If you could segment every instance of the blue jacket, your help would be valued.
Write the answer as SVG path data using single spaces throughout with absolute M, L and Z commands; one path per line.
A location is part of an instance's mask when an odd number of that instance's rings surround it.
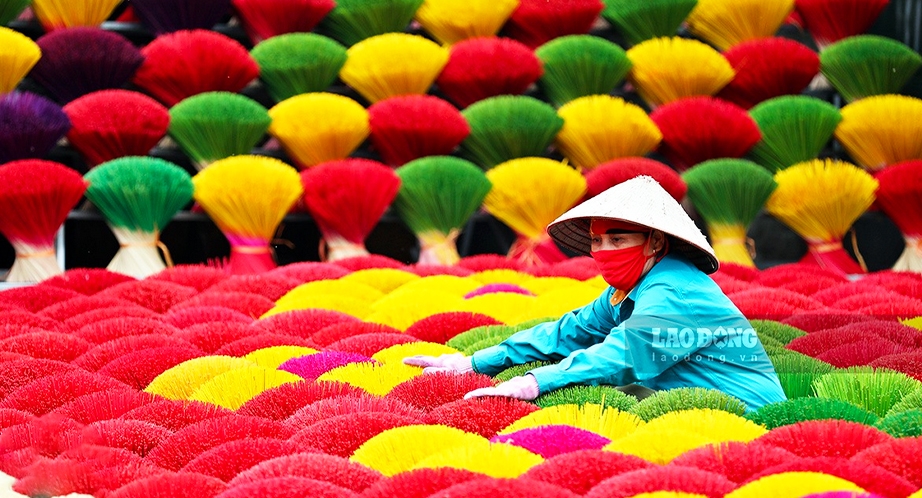
M 620 304 L 611 304 L 614 289 L 609 287 L 595 301 L 565 315 L 555 322 L 546 322 L 520 332 L 498 345 L 479 351 L 473 355 L 473 365 L 477 372 L 493 375 L 511 366 L 537 360 L 561 360 L 557 364 L 531 369 L 542 393 L 575 384 L 596 385 L 625 385 L 634 383 L 656 390 L 684 387 L 701 387 L 717 389 L 745 401 L 749 410 L 786 399 L 773 367 L 749 322 L 711 279 L 680 254 L 669 253 L 649 271 Z

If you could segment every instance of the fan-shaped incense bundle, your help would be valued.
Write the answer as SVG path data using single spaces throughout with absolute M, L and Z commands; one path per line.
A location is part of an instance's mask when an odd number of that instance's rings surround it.
M 517 95 L 525 92 L 542 74 L 541 62 L 530 48 L 514 40 L 496 37 L 483 37 L 460 41 L 451 47 L 448 61 L 440 73 L 436 82 L 440 91 L 451 101 L 463 108 L 483 99 L 499 95 Z
M 555 39 L 536 49 L 535 54 L 543 63 L 544 73 L 538 83 L 550 101 L 558 107 L 574 99 L 590 95 L 605 95 L 611 93 L 629 72 L 632 65 L 625 52 L 617 45 L 599 37 L 587 35 L 573 35 Z
M 517 6 L 507 21 L 504 27 L 504 33 L 511 38 L 523 43 L 533 49 L 559 37 L 585 34 L 589 32 L 601 12 L 605 6 L 602 0 L 520 0 Z
M 126 39 L 120 35 L 97 28 L 83 27 L 54 31 L 41 37 L 37 42 L 42 52 L 42 57 L 29 75 L 50 92 L 58 102 L 67 103 L 83 95 L 99 90 L 121 88 L 130 80 L 144 59 L 139 50 Z
M 809 420 L 845 420 L 867 425 L 873 425 L 879 420 L 876 415 L 851 403 L 836 399 L 811 397 L 793 398 L 783 402 L 768 404 L 746 417 L 771 429 Z
M 314 302 L 318 297 L 346 297 L 355 294 L 358 301 L 368 305 L 382 297 L 383 293 L 370 286 L 353 282 L 349 285 L 341 279 L 326 279 L 306 283 L 292 290 L 276 301 L 276 308 L 288 308 L 293 309 L 306 308 Z M 265 321 L 266 317 L 263 317 L 264 328 L 272 325 L 276 320 Z M 313 306 L 313 308 L 324 308 L 319 306 Z
M 151 98 L 136 92 L 125 90 L 101 90 L 81 97 L 69 103 L 63 109 L 73 125 L 67 135 L 72 146 L 80 152 L 89 165 L 93 166 L 112 159 L 127 156 L 144 156 L 155 146 L 166 133 L 169 126 L 170 116 L 167 109 Z
M 318 381 L 329 381 L 342 382 L 362 389 L 375 396 L 384 396 L 396 386 L 418 375 L 418 371 L 413 371 L 412 367 L 398 366 L 387 366 L 379 364 L 359 363 L 351 363 L 335 368 L 318 377 Z M 404 340 L 403 334 L 365 334 L 351 337 L 330 345 L 328 349 L 337 351 L 352 352 L 369 355 L 398 343 L 409 342 Z M 348 344 L 350 348 L 342 347 Z M 362 348 L 366 351 L 357 351 Z
M 320 164 L 301 173 L 305 204 L 323 236 L 325 247 L 325 261 L 332 261 L 368 254 L 364 242 L 395 197 L 400 187 L 400 179 L 388 166 L 368 160 L 353 159 Z
M 179 31 L 158 37 L 142 49 L 145 61 L 134 76 L 134 83 L 166 105 L 170 107 L 190 96 L 210 91 L 239 92 L 259 75 L 259 67 L 240 43 L 224 35 L 210 31 L 198 29 Z
M 904 237 L 907 247 L 894 265 L 893 269 L 899 271 L 910 271 L 922 273 L 922 225 L 920 215 L 922 211 L 922 167 L 922 161 L 917 160 L 900 163 L 888 167 L 875 176 L 879 183 L 879 188 L 876 194 L 878 204 L 891 220 L 898 226 Z
M 686 194 L 687 187 L 683 179 L 670 167 L 660 162 L 650 159 L 639 157 L 631 157 L 606 162 L 585 173 L 587 184 L 587 198 L 595 196 L 612 187 L 638 176 L 650 176 L 655 180 L 678 202 L 682 202 Z
M 472 491 L 483 489 L 484 484 L 497 495 L 516 495 L 522 493 L 527 489 L 528 493 L 535 492 L 551 494 L 560 489 L 556 486 L 539 482 L 531 483 L 525 480 L 514 479 L 543 461 L 542 457 L 524 448 L 509 444 L 483 444 L 478 442 L 473 444 L 460 444 L 449 449 L 430 456 L 418 463 L 415 468 L 458 468 L 486 474 L 497 480 L 483 482 L 471 481 L 454 486 L 464 495 L 469 495 Z
M 38 62 L 41 56 L 41 51 L 38 45 L 25 35 L 0 25 L 0 94 L 11 92 Z
M 83 26 L 98 26 L 104 22 L 120 2 L 120 0 L 77 0 L 65 2 L 60 2 L 56 0 L 32 0 L 32 10 L 46 32 L 59 29 Z
M 871 35 L 860 35 L 847 38 L 826 47 L 820 54 L 821 70 L 832 85 L 847 101 L 851 102 L 868 96 L 898 93 L 922 65 L 922 56 L 904 44 L 886 37 Z
M 308 348 L 312 345 L 309 340 L 299 338 L 288 335 L 269 333 L 259 333 L 228 343 L 216 350 L 214 354 L 241 357 L 260 349 L 278 346 L 301 346 Z M 236 308 L 254 318 L 264 316 L 272 307 L 272 302 L 263 296 L 241 293 L 222 293 L 217 295 L 213 295 L 216 301 L 224 300 L 232 303 Z
M 394 97 L 380 101 L 368 108 L 371 142 L 386 164 L 398 166 L 421 157 L 451 154 L 470 132 L 470 128 L 467 122 L 454 106 L 445 101 L 433 96 L 423 95 L 410 95 L 399 97 Z
M 231 256 L 226 268 L 229 273 L 236 274 L 260 273 L 275 268 L 269 243 L 282 219 L 303 192 L 298 174 L 295 169 L 276 159 L 254 156 L 236 156 L 215 162 L 193 178 L 195 189 L 194 197 L 228 238 L 231 245 Z
M 87 185 L 79 173 L 58 163 L 40 160 L 19 160 L 0 166 L 0 211 L 6 214 L 0 218 L 0 230 L 13 246 L 16 252 L 16 258 L 6 278 L 7 282 L 36 282 L 64 273 L 57 263 L 54 245 L 55 234 L 71 209 L 83 195 Z
M 485 209 L 518 233 L 518 239 L 509 250 L 509 257 L 530 266 L 536 266 L 560 261 L 566 258 L 545 232 L 546 226 L 582 198 L 586 191 L 586 180 L 577 170 L 556 161 L 542 158 L 523 158 L 509 161 L 493 168 L 487 173 L 487 177 L 494 185 L 484 202 Z
M 703 409 L 679 410 L 663 414 L 622 439 L 616 440 L 604 449 L 639 456 L 649 461 L 663 465 L 689 450 L 709 444 L 725 443 L 733 441 L 748 442 L 768 432 L 765 428 L 741 417 L 724 411 L 707 408 Z M 721 475 L 717 474 L 724 484 L 715 495 L 722 496 L 728 491 L 727 486 L 732 489 L 736 485 L 730 483 Z M 691 480 L 701 486 L 708 482 L 706 475 Z M 669 466 L 651 468 L 648 473 L 671 468 Z M 672 437 L 652 438 L 652 434 L 667 434 Z M 630 474 L 626 474 L 613 479 L 623 480 Z M 647 438 L 653 441 L 646 442 Z
M 245 471 L 229 482 L 232 487 L 243 491 L 254 484 L 265 483 L 264 487 L 267 491 L 259 492 L 256 487 L 250 487 L 250 492 L 241 492 L 238 497 L 259 495 L 268 497 L 273 496 L 323 496 L 334 497 L 360 494 L 373 483 L 382 480 L 382 475 L 376 471 L 342 457 L 331 454 L 301 453 L 268 460 Z M 304 480 L 306 485 L 301 490 L 290 494 L 284 491 L 280 493 L 276 490 L 284 490 L 284 486 L 278 486 L 271 484 L 279 480 L 275 477 L 282 475 L 292 475 Z M 356 417 L 354 424 L 348 424 L 348 418 L 343 425 L 357 427 L 365 426 L 370 418 Z M 295 434 L 290 441 L 300 445 L 308 441 Z
M 455 336 L 446 343 L 448 345 L 462 351 L 474 349 L 475 351 L 478 343 L 491 342 L 496 345 L 519 331 L 530 327 L 524 327 L 520 325 L 511 326 L 503 325 L 488 326 L 474 328 Z M 508 368 L 504 372 L 518 369 L 522 375 L 526 372 L 525 365 L 531 365 L 528 363 Z M 495 377 L 499 380 L 507 380 L 515 375 L 504 376 L 509 374 L 500 373 Z M 518 264 L 506 258 L 501 258 L 502 260 L 507 261 L 513 264 Z M 501 273 L 505 270 L 493 270 Z M 539 320 L 532 324 L 542 323 Z M 489 273 L 488 269 L 485 273 Z
M 881 13 L 890 4 L 889 0 L 796 0 L 796 12 L 804 28 L 809 31 L 821 51 L 831 44 L 848 37 L 858 35 L 867 31 Z
M 170 347 L 191 348 L 190 344 L 184 341 L 165 334 L 156 334 L 152 333 L 135 336 L 127 336 L 111 340 L 93 347 L 75 360 L 74 364 L 90 371 L 97 371 L 113 361 L 138 350 Z
M 99 374 L 113 378 L 125 384 L 134 389 L 142 389 L 148 385 L 150 381 L 166 369 L 193 358 L 204 356 L 203 352 L 196 348 L 185 346 L 181 347 L 167 347 L 144 349 L 132 352 L 109 363 L 99 370 Z
M 554 425 L 563 424 L 585 429 L 613 440 L 616 440 L 635 431 L 645 423 L 640 418 L 633 414 L 599 404 L 587 403 L 582 405 L 557 405 L 533 412 L 521 418 L 500 431 L 499 434 L 507 434 L 518 430 L 545 425 Z
M 64 135 L 70 128 L 70 121 L 61 108 L 48 99 L 29 93 L 11 92 L 0 97 L 0 164 L 15 160 L 44 157 Z
M 338 0 L 334 9 L 330 11 L 319 27 L 321 31 L 347 46 L 353 45 L 365 39 L 382 34 L 394 32 L 403 32 L 410 23 L 423 0 Z
M 260 43 L 251 51 L 251 55 L 260 67 L 260 78 L 273 98 L 279 102 L 303 93 L 320 92 L 327 89 L 336 79 L 347 58 L 346 49 L 334 40 L 312 33 L 293 33 L 273 37 Z
M 500 163 L 516 158 L 543 155 L 563 125 L 563 121 L 551 106 L 532 97 L 518 96 L 501 96 L 483 100 L 472 105 L 462 112 L 470 127 L 470 134 L 461 145 L 461 155 L 484 169 L 489 169 Z
M 887 416 L 894 415 L 899 413 L 921 408 L 922 408 L 922 391 L 914 390 L 914 391 L 904 396 L 887 412 Z
M 674 101 L 657 109 L 649 115 L 662 134 L 662 142 L 659 147 L 659 152 L 663 154 L 677 170 L 683 171 L 701 162 L 711 159 L 741 157 L 760 140 L 760 133 L 756 124 L 744 110 L 733 104 L 709 97 L 692 97 Z
M 170 120 L 169 133 L 193 161 L 197 169 L 201 170 L 216 160 L 236 155 L 248 154 L 252 149 L 265 135 L 272 120 L 264 107 L 248 97 L 228 92 L 206 92 L 185 99 L 170 109 Z
M 765 320 L 760 321 L 755 320 L 751 321 L 761 340 L 765 338 L 779 342 L 783 345 L 786 345 L 796 338 L 806 335 L 805 331 L 783 323 Z M 784 266 L 775 267 L 779 273 L 773 273 L 779 276 L 789 274 L 786 270 L 790 271 L 791 278 L 800 274 L 801 269 L 815 269 L 815 267 L 809 267 L 802 265 L 791 265 L 786 267 Z M 821 270 L 816 276 L 832 275 Z
M 867 367 L 850 367 L 825 374 L 814 381 L 813 386 L 818 397 L 837 399 L 850 402 L 875 414 L 880 417 L 884 417 L 890 409 L 906 395 L 920 387 L 920 382 L 902 373 L 891 370 Z M 866 396 L 870 392 L 876 396 Z
M 581 385 L 575 385 L 542 394 L 534 402 L 542 408 L 567 404 L 582 405 L 588 403 L 598 404 L 608 407 L 613 407 L 623 411 L 628 411 L 638 403 L 637 399 L 618 390 L 614 386 L 608 385 L 591 386 Z
M 624 157 L 643 156 L 655 148 L 663 137 L 660 131 L 643 109 L 620 98 L 604 95 L 593 95 L 573 100 L 559 109 L 557 114 L 565 121 L 555 140 L 556 145 L 567 158 L 579 168 L 590 169 L 605 161 Z
M 479 326 L 492 325 L 500 325 L 498 321 L 486 315 L 467 312 L 448 312 L 432 315 L 417 322 L 406 330 L 407 334 L 424 341 L 435 342 L 442 344 L 458 334 Z
M 917 438 L 897 438 L 866 449 L 854 457 L 855 461 L 869 463 L 889 470 L 910 480 L 914 483 L 919 480 L 920 456 L 916 451 L 917 447 Z
M 801 43 L 781 37 L 773 37 L 747 41 L 736 45 L 723 52 L 724 57 L 729 61 L 736 73 L 735 78 L 716 95 L 720 98 L 729 101 L 747 109 L 765 100 L 783 95 L 801 93 L 810 83 L 819 71 L 820 61 L 816 53 Z
M 364 40 L 349 48 L 347 53 L 348 57 L 340 72 L 341 79 L 365 98 L 372 103 L 394 96 L 413 94 L 425 94 L 447 62 L 449 56 L 448 51 L 435 43 L 420 36 L 401 33 L 389 33 Z
M 822 267 L 845 274 L 853 274 L 866 272 L 843 250 L 842 239 L 853 223 L 874 201 L 878 182 L 867 173 L 849 163 L 830 160 L 815 160 L 792 166 L 775 174 L 778 187 L 766 203 L 767 211 L 781 220 L 806 240 L 809 246 L 809 251 L 802 261 L 815 263 Z
M 402 182 L 394 204 L 395 210 L 420 240 L 420 251 L 419 262 L 423 264 L 455 264 L 460 259 L 455 242 L 461 230 L 480 205 L 491 188 L 491 183 L 477 166 L 465 160 L 446 156 L 434 156 L 413 161 L 396 170 Z
M 853 159 L 861 166 L 870 171 L 877 171 L 891 164 L 914 159 L 922 159 L 922 142 L 917 139 L 922 133 L 922 99 L 897 95 L 879 95 L 865 98 L 841 108 L 842 119 L 835 131 L 835 136 Z
M 413 425 L 386 430 L 367 441 L 356 450 L 350 460 L 374 469 L 387 476 L 392 476 L 408 470 L 427 457 L 439 453 L 442 449 L 465 444 L 488 444 L 485 438 L 451 427 L 435 425 Z
M 19 16 L 31 2 L 31 0 L 8 0 L 10 1 L 5 1 L 0 4 L 0 25 L 4 26 Z
M 229 489 L 225 483 L 216 478 L 193 472 L 165 472 L 135 479 L 120 487 L 112 495 L 118 498 L 133 498 L 163 496 L 215 496 Z
M 355 396 L 362 391 L 345 384 L 339 383 L 318 383 L 311 381 L 286 384 L 267 391 L 249 401 L 239 410 L 237 414 L 252 416 L 257 416 L 276 421 L 287 421 L 286 425 L 293 427 L 302 426 L 290 417 L 308 405 L 330 398 L 338 399 L 350 396 Z M 338 353 L 327 352 L 313 354 L 291 359 L 280 365 L 279 369 L 300 375 L 297 369 L 283 368 L 283 365 L 297 365 L 299 361 L 309 363 L 320 355 L 334 355 Z
M 733 79 L 735 73 L 729 62 L 718 52 L 704 43 L 694 40 L 673 37 L 651 39 L 633 47 L 626 52 L 633 65 L 628 78 L 636 87 L 637 91 L 650 106 L 658 106 L 685 97 L 700 95 L 714 95 Z
M 131 420 L 139 420 L 151 422 L 174 431 L 178 430 L 200 421 L 229 415 L 229 411 L 219 407 L 199 402 L 192 402 L 168 399 L 157 399 L 156 401 L 130 411 L 125 414 L 121 418 Z
M 437 292 L 427 294 L 418 292 L 408 293 L 401 292 L 372 304 L 372 313 L 365 317 L 367 321 L 384 325 L 401 330 L 407 329 L 415 322 L 433 314 L 447 311 L 462 301 L 460 296 Z M 397 286 L 394 282 L 404 283 L 419 278 L 415 274 L 393 269 L 372 269 L 365 272 L 383 273 L 389 276 L 384 278 L 385 282 L 390 282 L 386 288 L 393 288 Z M 376 354 L 381 348 L 370 354 L 375 354 L 374 358 L 380 360 Z M 399 341 L 400 344 L 418 341 Z M 385 346 L 389 348 L 398 343 L 392 343 Z M 439 354 L 454 351 L 438 351 Z M 353 279 L 344 279 L 351 284 Z
M 700 0 L 687 19 L 689 31 L 707 41 L 722 50 L 749 40 L 773 36 L 791 13 L 794 7 L 794 0 Z
M 697 410 L 694 412 L 681 414 L 675 413 L 668 417 L 674 418 L 683 418 L 698 415 L 706 415 L 707 413 L 699 410 L 717 410 L 738 416 L 742 416 L 747 410 L 746 404 L 739 399 L 717 390 L 704 388 L 694 387 L 690 388 L 676 388 L 660 391 L 634 405 L 629 411 L 647 422 L 653 421 L 670 413 L 689 410 Z M 736 423 L 742 422 L 738 418 L 729 416 L 724 413 L 711 413 L 717 418 L 724 418 L 727 422 Z M 653 423 L 666 425 L 666 420 L 661 420 Z M 743 427 L 753 428 L 747 424 L 743 423 Z
M 321 346 L 324 347 L 350 337 L 361 335 L 376 333 L 401 333 L 398 329 L 381 324 L 377 324 L 369 322 L 357 321 L 353 322 L 336 324 L 324 328 L 311 336 L 311 340 Z M 326 362 L 323 357 L 317 357 L 309 361 L 298 362 L 303 366 L 308 366 L 317 362 L 319 367 Z M 328 352 L 334 356 L 347 353 L 333 352 Z M 326 369 L 321 372 L 317 372 L 315 378 L 329 369 Z M 364 287 L 373 291 L 376 289 L 366 286 Z M 352 361 L 340 363 L 342 364 L 352 362 Z
M 175 328 L 160 321 L 154 317 L 148 318 L 137 317 L 124 312 L 122 317 L 108 318 L 100 314 L 92 315 L 96 320 L 77 329 L 73 327 L 79 324 L 72 321 L 71 327 L 74 331 L 74 335 L 96 344 L 102 343 L 132 335 L 149 334 L 170 335 L 177 331 Z M 137 281 L 132 279 L 99 293 L 99 297 L 122 298 L 155 312 L 165 311 L 179 302 L 189 299 L 196 293 L 194 289 L 176 284 L 160 281 Z
M 77 370 L 77 367 L 66 363 L 43 359 L 29 358 L 25 358 L 2 363 L 0 370 L 3 374 L 3 381 L 0 385 L 0 392 L 5 398 L 11 393 L 24 386 L 40 378 L 52 375 L 61 375 L 68 372 Z
M 242 23 L 251 40 L 255 43 L 289 33 L 306 32 L 312 31 L 319 23 L 336 5 L 335 0 L 272 0 L 268 1 L 260 0 L 231 0 L 231 4 L 239 16 Z
M 219 375 L 206 382 L 190 395 L 189 400 L 206 402 L 234 410 L 240 408 L 243 404 L 264 391 L 284 384 L 297 382 L 301 378 L 288 372 L 256 366 L 231 370 Z
M 747 244 L 747 229 L 777 185 L 771 174 L 759 165 L 746 160 L 716 159 L 700 163 L 683 174 L 683 178 L 688 186 L 688 194 L 696 209 L 706 222 L 712 245 L 719 261 L 753 267 L 755 266 Z
M 347 97 L 330 93 L 310 93 L 296 96 L 281 102 L 268 111 L 272 121 L 268 131 L 273 136 L 278 139 L 290 157 L 303 169 L 323 162 L 346 158 L 362 143 L 369 133 L 369 121 L 368 112 L 358 103 Z
M 120 244 L 120 249 L 108 266 L 108 270 L 129 275 L 141 279 L 157 273 L 166 268 L 158 253 L 159 235 L 175 213 L 188 203 L 192 196 L 193 188 L 191 180 L 187 172 L 178 166 L 160 159 L 144 157 L 126 157 L 102 164 L 88 173 L 85 178 L 89 183 L 86 193 L 87 198 L 101 210 Z
M 431 34 L 441 43 L 445 45 L 450 45 L 466 39 L 496 35 L 506 21 L 519 4 L 519 0 L 425 0 L 416 12 L 415 18 L 426 31 Z
M 181 469 L 184 472 L 197 472 L 216 477 L 225 482 L 229 482 L 236 476 L 242 472 L 265 461 L 297 453 L 301 449 L 292 442 L 288 441 L 269 438 L 247 438 L 228 442 L 203 452 Z
M 200 292 L 226 279 L 226 275 L 218 269 L 211 267 L 196 265 L 177 265 L 176 267 L 166 270 L 150 279 L 177 284 L 192 288 Z
M 761 133 L 761 139 L 750 151 L 749 155 L 758 163 L 773 173 L 794 164 L 816 158 L 827 144 L 842 119 L 840 111 L 827 102 L 809 96 L 783 96 L 768 100 L 750 109 L 750 115 L 758 126 Z
M 371 486 L 362 494 L 368 498 L 384 498 L 392 496 L 404 496 L 408 498 L 412 497 L 429 496 L 460 483 L 483 478 L 482 474 L 460 469 L 444 467 L 436 469 L 419 469 L 402 473 L 387 479 L 382 479 Z
M 21 354 L 30 357 L 65 362 L 70 362 L 85 352 L 89 346 L 87 342 L 75 336 L 60 332 L 39 331 L 33 332 L 26 332 L 7 338 L 0 343 L 4 351 Z M 42 415 L 70 401 L 75 397 L 100 389 L 88 389 L 87 391 L 70 393 L 55 390 L 54 382 L 53 378 L 46 377 L 14 391 L 6 396 L 2 407 L 22 410 L 38 415 Z M 101 379 L 77 369 L 73 373 L 85 378 Z M 85 387 L 78 382 L 78 388 Z
M 579 495 L 585 495 L 597 484 L 611 477 L 634 470 L 655 467 L 655 465 L 635 456 L 607 451 L 583 450 L 557 456 L 529 470 L 523 477 L 535 479 L 559 485 Z M 578 474 L 571 470 L 575 468 L 582 468 L 587 470 Z
M 630 0 L 605 0 L 606 7 L 602 14 L 604 18 L 617 28 L 630 44 L 635 45 L 656 37 L 666 37 L 675 36 L 679 28 L 697 4 L 698 0 L 649 0 L 642 2 Z
M 357 318 L 363 318 L 368 315 L 370 311 L 369 300 L 364 297 L 354 297 L 340 293 L 334 293 L 330 295 L 313 295 L 306 299 L 283 299 L 284 304 L 280 303 L 265 313 L 261 315 L 260 319 L 265 319 L 274 315 L 291 311 L 308 309 L 334 311 L 350 315 Z M 344 259 L 339 261 L 348 261 L 361 258 L 361 256 Z
M 166 469 L 179 470 L 203 452 L 226 442 L 251 437 L 267 437 L 277 439 L 287 439 L 294 432 L 278 422 L 256 417 L 231 414 L 223 415 L 194 423 L 176 431 L 147 455 L 148 461 Z M 173 494 L 165 496 L 176 496 Z
M 916 409 L 901 412 L 889 414 L 875 425 L 881 430 L 890 434 L 897 438 L 916 437 L 922 435 L 922 426 L 922 419 L 919 418 L 922 416 L 922 410 Z

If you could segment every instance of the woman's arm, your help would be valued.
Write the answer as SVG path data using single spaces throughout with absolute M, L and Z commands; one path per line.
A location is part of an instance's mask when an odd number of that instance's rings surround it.
M 575 384 L 596 385 L 600 384 L 623 385 L 639 382 L 656 377 L 699 348 L 697 343 L 683 347 L 680 341 L 668 341 L 669 329 L 697 328 L 697 322 L 694 311 L 684 298 L 682 290 L 668 284 L 655 284 L 645 289 L 639 298 L 630 317 L 612 329 L 602 342 L 574 351 L 557 364 L 538 368 L 529 372 L 536 378 L 542 393 Z
M 580 350 L 603 341 L 616 324 L 613 306 L 610 302 L 613 291 L 610 287 L 596 299 L 583 307 L 566 314 L 556 321 L 543 323 L 517 333 L 500 344 L 477 352 L 472 357 L 473 367 L 476 372 L 493 375 L 511 366 L 535 361 L 558 360 L 566 357 L 576 350 Z

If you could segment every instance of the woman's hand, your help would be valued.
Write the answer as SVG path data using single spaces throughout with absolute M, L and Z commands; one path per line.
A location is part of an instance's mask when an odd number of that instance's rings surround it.
M 440 372 L 453 373 L 465 373 L 473 371 L 472 358 L 459 353 L 430 356 L 419 355 L 404 358 L 403 363 L 409 365 L 424 367 L 423 373 L 428 374 Z
M 485 396 L 503 396 L 528 401 L 533 400 L 539 396 L 540 390 L 537 382 L 534 376 L 530 374 L 513 378 L 494 387 L 477 389 L 465 394 L 464 399 L 468 399 Z

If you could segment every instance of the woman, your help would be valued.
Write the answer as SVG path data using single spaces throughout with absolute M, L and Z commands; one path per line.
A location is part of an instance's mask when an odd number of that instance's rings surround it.
M 465 398 L 490 395 L 532 400 L 540 394 L 571 385 L 636 385 L 646 392 L 681 387 L 705 387 L 719 390 L 745 401 L 749 410 L 786 399 L 774 370 L 751 325 L 708 275 L 719 268 L 713 250 L 683 208 L 651 177 L 638 177 L 616 186 L 568 211 L 548 227 L 548 234 L 561 245 L 594 258 L 605 281 L 610 285 L 597 300 L 560 318 L 517 333 L 499 345 L 479 351 L 471 357 L 455 354 L 436 357 L 418 356 L 405 359 L 405 363 L 425 367 L 424 373 L 473 371 L 493 375 L 513 365 L 542 360 L 559 361 L 493 387 L 472 391 Z

